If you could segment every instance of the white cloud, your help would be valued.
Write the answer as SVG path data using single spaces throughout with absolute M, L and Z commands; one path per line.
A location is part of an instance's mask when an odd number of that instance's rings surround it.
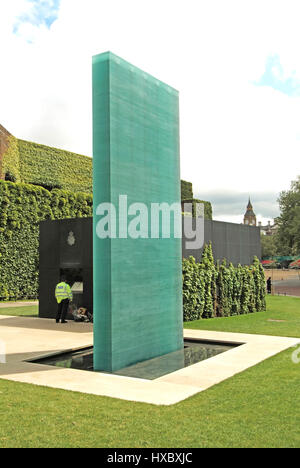
M 241 191 L 238 191 L 231 189 L 225 190 L 211 190 L 200 193 L 205 200 L 210 200 L 213 208 L 213 218 L 217 220 L 239 223 L 243 223 L 244 216 L 249 198 L 249 193 Z M 251 202 L 258 221 L 265 225 L 270 221 L 279 216 L 279 208 L 277 203 L 278 195 L 276 192 L 251 192 Z M 197 193 L 193 194 L 197 199 L 201 196 Z
M 110 50 L 180 90 L 181 98 L 181 155 L 182 177 L 193 182 L 195 192 L 200 193 L 211 189 L 262 192 L 262 201 L 265 191 L 278 192 L 289 187 L 289 182 L 299 174 L 300 134 L 300 98 L 288 96 L 269 87 L 259 87 L 254 84 L 263 75 L 268 57 L 275 55 L 279 57 L 285 79 L 291 76 L 300 78 L 300 58 L 298 50 L 300 31 L 298 24 L 300 6 L 298 1 L 235 1 L 167 0 L 86 0 L 83 5 L 82 0 L 61 0 L 58 18 L 50 27 L 26 22 L 19 26 L 18 36 L 13 34 L 13 28 L 18 18 L 30 9 L 30 2 L 23 0 L 3 0 L 5 6 L 0 15 L 0 40 L 5 46 L 1 52 L 1 63 L 4 71 L 0 74 L 0 122 L 17 136 L 91 155 L 92 151 L 91 89 L 91 55 Z

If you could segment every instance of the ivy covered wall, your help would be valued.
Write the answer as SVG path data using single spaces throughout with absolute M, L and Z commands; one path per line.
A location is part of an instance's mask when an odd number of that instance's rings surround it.
M 188 181 L 181 180 L 181 200 L 188 200 L 193 199 L 193 187 L 191 182 L 186 182 Z
M 76 192 L 80 191 L 90 193 L 92 192 L 92 158 L 51 147 L 22 140 L 18 140 L 18 144 L 20 159 L 20 165 L 21 181 L 24 182 L 42 186 L 48 188 L 58 188 Z
M 186 213 L 186 209 L 184 207 L 184 203 L 188 204 L 192 204 L 192 214 L 194 218 L 196 215 L 196 203 L 200 203 L 204 204 L 204 213 L 205 219 L 213 220 L 212 219 L 213 214 L 212 210 L 212 206 L 210 202 L 208 201 L 201 200 L 197 199 L 194 198 L 193 191 L 193 186 L 191 182 L 186 182 L 188 181 L 181 180 L 181 189 L 182 211 Z
M 50 190 L 54 188 L 58 188 L 75 192 L 80 191 L 90 193 L 92 190 L 92 158 L 51 147 L 18 139 L 10 135 L 9 140 L 9 145 L 3 156 L 2 169 L 2 178 L 10 181 L 28 183 L 41 186 Z
M 14 183 L 0 180 L 0 300 L 11 300 L 36 298 L 38 294 L 38 276 L 39 254 L 38 250 L 39 240 L 39 222 L 48 219 L 59 219 L 85 217 L 92 216 L 92 194 L 78 193 L 56 189 L 49 191 L 41 187 L 20 183 Z
M 7 145 L 4 153 L 2 157 L 1 178 L 9 180 L 15 182 L 21 182 L 20 167 L 20 160 L 19 153 L 18 140 L 14 136 L 10 135 L 7 138 Z
M 41 186 L 49 190 L 56 188 L 76 192 L 80 191 L 88 193 L 92 193 L 92 179 L 93 177 L 92 158 L 82 155 L 55 148 L 19 139 L 9 134 L 5 151 L 2 157 L 2 169 L 0 166 L 0 179 L 4 179 L 15 182 L 21 182 Z M 193 201 L 193 183 L 181 180 L 181 200 L 189 202 Z M 204 201 L 205 207 L 205 214 L 208 219 L 212 219 L 212 208 L 209 202 Z

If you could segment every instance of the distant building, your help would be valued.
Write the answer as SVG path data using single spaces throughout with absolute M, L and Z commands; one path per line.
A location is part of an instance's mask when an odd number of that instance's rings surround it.
M 258 225 L 260 229 L 262 234 L 270 236 L 274 235 L 277 231 L 278 227 L 276 223 L 275 222 L 272 226 L 270 220 L 267 225 L 263 226 L 261 222 L 258 223 Z
M 261 234 L 267 235 L 270 236 L 274 235 L 277 232 L 278 226 L 275 222 L 272 226 L 270 220 L 267 225 L 262 225 L 262 221 L 257 223 L 257 218 L 254 212 L 250 198 L 249 196 L 249 201 L 247 206 L 247 210 L 244 216 L 244 225 L 253 226 L 257 226 L 260 228 Z
M 257 221 L 256 216 L 253 210 L 253 207 L 250 200 L 250 196 L 249 198 L 249 202 L 248 203 L 247 210 L 244 216 L 244 225 L 255 226 L 257 226 Z

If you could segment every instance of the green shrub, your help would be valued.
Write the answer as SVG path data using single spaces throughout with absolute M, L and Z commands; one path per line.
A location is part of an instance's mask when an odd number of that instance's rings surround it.
M 202 265 L 196 263 L 194 257 L 189 257 L 189 259 L 183 259 L 183 306 L 184 316 L 186 321 L 191 321 L 200 319 L 202 316 L 205 304 L 205 289 L 204 284 L 205 276 L 204 269 Z
M 26 183 L 41 186 L 50 190 L 54 188 L 77 192 L 80 191 L 90 193 L 92 192 L 92 158 L 51 147 L 18 139 L 10 135 L 8 138 L 9 143 L 8 148 L 3 156 L 3 161 L 2 176 L 9 178 L 10 181 Z
M 92 192 L 92 158 L 51 147 L 22 140 L 18 140 L 20 160 L 20 170 L 22 182 L 38 185 L 51 189 L 57 188 L 75 192 L 81 191 L 87 193 Z
M 231 272 L 230 273 L 232 277 L 232 314 L 230 315 L 238 315 L 240 314 L 241 306 L 241 285 L 242 287 L 241 271 L 242 267 L 240 265 L 236 268 L 235 269 L 231 262 L 229 267 Z
M 193 187 L 191 182 L 186 182 L 188 181 L 181 180 L 181 200 L 192 199 L 193 199 Z
M 20 167 L 19 148 L 17 139 L 11 135 L 8 138 L 8 148 L 4 154 L 3 159 L 2 174 L 3 178 L 8 177 L 10 181 L 15 182 L 21 182 Z
M 266 310 L 266 303 L 265 282 L 265 275 L 264 270 L 261 263 L 257 257 L 254 257 L 254 276 L 255 288 L 257 292 L 257 293 L 255 297 L 255 308 L 261 310 Z
M 212 220 L 212 206 L 210 202 L 197 199 L 183 199 L 182 202 L 182 208 L 184 211 L 184 204 L 192 204 L 192 216 L 195 217 L 196 217 L 196 209 L 197 211 L 196 204 L 199 203 L 204 204 L 204 218 L 210 220 Z
M 215 310 L 215 299 L 216 289 L 214 286 L 216 277 L 215 276 L 215 268 L 214 261 L 211 244 L 205 246 L 202 257 L 202 263 L 205 274 L 204 275 L 204 280 L 205 302 L 203 314 L 203 318 L 210 318 L 214 316 Z
M 230 268 L 231 267 L 227 268 L 226 260 L 222 260 L 224 261 L 219 265 L 217 279 L 217 317 L 229 316 L 232 314 L 233 294 L 233 281 L 232 272 Z
M 242 266 L 234 267 L 231 263 L 227 265 L 226 259 L 220 264 L 215 265 L 211 245 L 207 245 L 204 249 L 201 263 L 196 263 L 193 257 L 183 261 L 183 307 L 184 321 L 188 321 L 197 320 L 201 318 L 221 317 L 258 312 L 266 309 L 266 303 L 265 298 L 266 292 L 264 271 L 257 257 L 254 258 L 254 263 L 250 266 Z

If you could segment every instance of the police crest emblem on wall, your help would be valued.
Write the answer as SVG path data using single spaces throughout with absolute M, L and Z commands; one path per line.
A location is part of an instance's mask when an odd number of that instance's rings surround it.
M 68 245 L 72 246 L 76 243 L 76 239 L 74 234 L 72 231 L 70 232 L 69 233 L 67 240 Z

